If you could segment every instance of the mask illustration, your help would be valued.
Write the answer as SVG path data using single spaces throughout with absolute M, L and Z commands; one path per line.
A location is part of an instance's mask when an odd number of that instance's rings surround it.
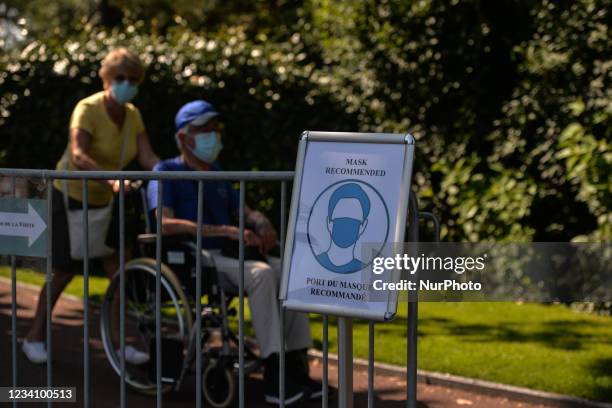
M 332 220 L 333 224 L 331 236 L 332 241 L 340 248 L 347 248 L 355 244 L 359 238 L 361 221 L 353 218 L 337 218 Z

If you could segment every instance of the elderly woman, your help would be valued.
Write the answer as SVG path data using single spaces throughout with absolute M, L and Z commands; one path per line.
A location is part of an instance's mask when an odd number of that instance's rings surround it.
M 104 89 L 78 102 L 71 116 L 68 147 L 57 165 L 57 170 L 121 170 L 135 158 L 144 169 L 150 170 L 159 160 L 151 147 L 139 110 L 130 102 L 136 95 L 144 74 L 144 69 L 138 57 L 123 47 L 110 52 L 103 60 L 99 72 Z M 58 179 L 54 182 L 52 223 L 56 226 L 53 230 L 53 277 L 51 289 L 52 307 L 74 275 L 75 261 L 75 246 L 82 245 L 82 237 L 77 235 L 76 230 L 81 230 L 83 226 L 74 229 L 67 229 L 69 211 L 80 210 L 82 206 L 82 182 L 78 180 L 63 181 Z M 88 205 L 92 212 L 106 208 L 107 212 L 101 212 L 103 219 L 107 213 L 106 222 L 108 232 L 99 239 L 102 248 L 92 248 L 90 241 L 90 253 L 103 258 L 104 269 L 110 278 L 118 268 L 118 258 L 115 250 L 118 246 L 116 211 L 111 211 L 114 194 L 118 192 L 120 187 L 117 180 L 98 180 L 88 182 Z M 47 355 L 44 341 L 46 318 L 46 285 L 40 294 L 34 320 L 21 348 L 32 363 L 46 363 Z M 133 363 L 143 363 L 149 356 L 132 348 L 126 348 L 126 359 Z M 94 242 L 99 236 L 99 230 L 92 231 L 90 226 L 90 239 Z

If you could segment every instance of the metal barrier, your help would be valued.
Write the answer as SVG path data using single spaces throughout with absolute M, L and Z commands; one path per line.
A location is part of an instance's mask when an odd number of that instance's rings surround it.
M 281 182 L 280 240 L 285 242 L 287 209 L 287 183 L 293 179 L 293 172 L 245 172 L 225 171 L 205 172 L 187 171 L 158 172 L 136 171 L 67 171 L 20 169 L 0 169 L 0 176 L 13 178 L 13 196 L 15 191 L 15 178 L 28 178 L 41 179 L 47 185 L 47 252 L 46 263 L 47 307 L 47 351 L 48 355 L 46 371 L 48 388 L 53 385 L 53 361 L 51 305 L 52 259 L 52 193 L 54 180 L 82 180 L 83 221 L 85 249 L 83 264 L 84 281 L 83 368 L 83 407 L 90 407 L 92 402 L 90 377 L 89 320 L 90 316 L 88 282 L 90 270 L 88 248 L 88 180 L 120 180 L 119 202 L 120 322 L 120 360 L 121 364 L 120 397 L 120 407 L 126 407 L 125 348 L 125 189 L 123 180 L 156 180 L 160 182 L 157 194 L 157 207 L 162 208 L 162 180 L 192 180 L 197 182 L 198 199 L 197 228 L 201 232 L 203 223 L 203 183 L 210 180 L 239 182 L 239 226 L 240 230 L 239 245 L 239 351 L 238 400 L 240 408 L 245 407 L 245 354 L 244 313 L 245 195 L 247 182 Z M 352 323 L 350 319 L 340 318 L 338 327 L 339 335 L 339 374 L 341 386 L 339 390 L 339 404 L 343 407 L 352 407 Z M 155 346 L 156 366 L 157 407 L 162 408 L 161 286 L 162 250 L 162 211 L 157 211 L 155 304 L 156 308 L 156 342 Z M 407 408 L 416 408 L 417 303 L 415 299 L 408 301 L 407 398 Z M 12 348 L 12 386 L 18 387 L 17 347 L 16 276 L 17 265 L 15 256 L 11 256 Z M 322 407 L 329 407 L 328 367 L 329 363 L 328 350 L 329 316 L 323 314 L 323 369 L 322 382 L 323 392 Z M 374 346 L 375 328 L 374 321 L 369 321 L 368 384 L 368 407 L 374 407 Z M 414 194 L 410 194 L 408 236 L 409 241 L 417 242 L 419 235 L 418 225 L 419 215 L 416 198 Z M 202 407 L 202 357 L 201 342 L 196 340 L 196 408 Z M 201 273 L 196 273 L 196 333 L 201 333 L 202 294 L 201 289 Z M 280 366 L 280 397 L 284 401 L 285 375 L 284 341 L 281 341 Z M 434 216 L 428 213 L 422 213 L 421 218 L 433 220 L 437 236 L 440 226 Z M 197 253 L 202 253 L 202 237 L 199 233 L 196 239 Z M 281 326 L 279 335 L 283 337 L 284 321 L 284 310 L 280 308 Z M 199 255 L 196 259 L 196 271 L 202 271 L 202 261 Z M 281 260 L 283 256 L 283 245 L 281 245 Z M 51 407 L 53 403 L 49 401 L 47 406 Z

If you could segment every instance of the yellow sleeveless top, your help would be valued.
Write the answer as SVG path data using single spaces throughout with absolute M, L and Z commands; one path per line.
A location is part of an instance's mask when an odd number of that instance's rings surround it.
M 97 163 L 101 170 L 120 170 L 136 157 L 137 151 L 137 136 L 145 130 L 141 115 L 138 109 L 130 103 L 126 104 L 126 117 L 123 125 L 125 129 L 119 129 L 109 116 L 104 105 L 103 92 L 98 92 L 78 102 L 72 114 L 70 121 L 70 129 L 78 128 L 88 132 L 91 136 L 90 145 L 88 155 Z M 112 188 L 97 181 L 88 181 L 88 203 L 97 206 L 106 205 L 111 201 L 113 193 Z M 75 200 L 82 201 L 82 180 L 68 180 L 68 195 Z M 70 137 L 69 139 L 67 149 L 57 164 L 56 170 L 66 170 L 66 157 L 70 157 Z M 122 136 L 125 132 L 127 139 L 123 161 L 120 169 L 120 163 L 123 140 Z M 63 192 L 63 180 L 54 180 L 54 187 Z M 74 164 L 70 158 L 67 164 L 67 170 L 77 170 Z

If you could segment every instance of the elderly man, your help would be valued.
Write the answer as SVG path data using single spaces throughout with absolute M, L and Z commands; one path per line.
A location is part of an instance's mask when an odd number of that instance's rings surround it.
M 204 209 L 202 230 L 197 232 L 197 182 L 186 180 L 163 181 L 162 197 L 163 203 L 162 233 L 167 235 L 182 234 L 202 234 L 203 248 L 211 253 L 218 269 L 231 282 L 237 286 L 239 279 L 239 261 L 235 258 L 222 255 L 222 246 L 229 240 L 238 241 L 240 232 L 232 222 L 232 214 L 238 210 L 239 200 L 237 192 L 226 181 L 207 181 L 203 183 Z M 246 206 L 247 224 L 255 226 L 253 230 L 245 230 L 245 242 L 250 251 L 257 253 L 260 260 L 245 260 L 245 289 L 248 296 L 252 317 L 252 322 L 264 362 L 265 399 L 267 403 L 280 404 L 279 389 L 278 354 L 280 350 L 278 288 L 280 273 L 280 260 L 276 258 L 267 256 L 267 252 L 276 245 L 277 235 L 269 220 L 261 213 L 253 210 Z M 222 129 L 218 114 L 210 104 L 202 99 L 185 104 L 178 112 L 175 119 L 176 133 L 175 137 L 181 154 L 177 157 L 162 161 L 153 168 L 157 171 L 217 171 L 216 159 L 222 148 Z M 307 398 L 321 398 L 321 386 L 309 377 L 305 353 L 312 344 L 307 314 L 286 312 L 285 341 L 288 352 L 286 360 L 288 376 L 285 389 L 285 406 Z M 157 199 L 158 183 L 152 180 L 148 188 L 148 202 L 151 209 L 157 211 Z

